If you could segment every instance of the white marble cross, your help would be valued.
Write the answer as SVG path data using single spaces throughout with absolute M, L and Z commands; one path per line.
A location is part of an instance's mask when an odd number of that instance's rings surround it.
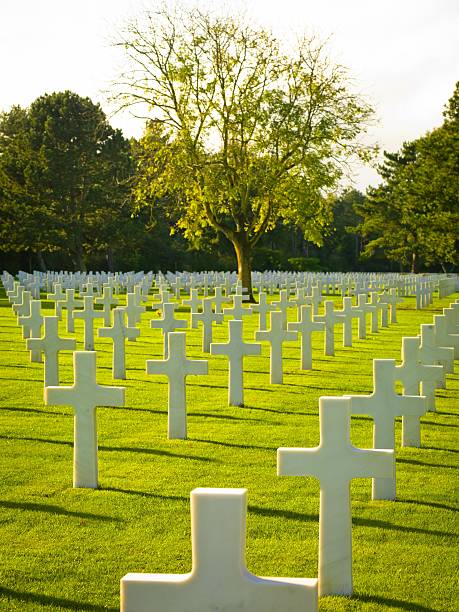
M 375 306 L 375 310 L 371 311 L 371 329 L 372 333 L 378 333 L 378 312 L 381 311 L 381 327 L 388 327 L 388 305 L 386 302 L 379 300 L 380 297 L 378 291 L 370 291 L 370 301 L 371 305 Z
M 21 302 L 16 303 L 11 306 L 18 318 L 22 316 L 28 316 L 30 313 L 30 306 L 32 295 L 29 290 L 24 290 L 22 293 L 22 298 Z
M 97 318 L 103 318 L 104 314 L 103 311 L 97 310 L 94 309 L 94 297 L 86 294 L 83 299 L 84 303 L 83 310 L 75 310 L 73 313 L 73 319 L 82 319 L 84 326 L 84 349 L 88 351 L 94 350 L 94 320 Z
M 57 316 L 61 316 L 62 309 L 67 309 L 67 333 L 74 333 L 75 329 L 74 325 L 73 312 L 77 309 L 84 307 L 84 303 L 82 299 L 75 298 L 75 289 L 70 288 L 66 290 L 65 299 L 56 302 L 56 312 Z
M 202 298 L 198 298 L 198 289 L 194 288 L 191 288 L 190 293 L 190 299 L 184 299 L 182 303 L 186 306 L 190 307 L 191 311 L 191 316 L 194 313 L 198 313 L 202 307 Z M 197 328 L 197 320 L 194 324 L 192 316 L 191 317 L 191 328 Z
M 58 355 L 59 351 L 68 350 L 75 350 L 76 346 L 76 340 L 72 338 L 61 338 L 58 334 L 58 316 L 46 316 L 43 318 L 44 326 L 44 335 L 40 338 L 28 338 L 26 341 L 26 348 L 31 351 L 39 351 L 43 353 L 44 357 L 44 387 L 59 385 L 59 366 Z
M 259 322 L 258 327 L 259 331 L 267 331 L 267 325 L 266 320 L 267 318 L 267 314 L 274 310 L 275 310 L 275 306 L 269 303 L 267 299 L 267 294 L 263 292 L 259 294 L 258 300 L 259 299 L 258 303 L 251 306 L 252 312 L 258 312 L 259 316 Z
M 128 327 L 135 327 L 141 320 L 141 315 L 145 310 L 145 306 L 143 306 L 138 303 L 137 296 L 133 293 L 127 293 L 126 302 L 126 306 L 123 307 L 126 313 L 127 317 L 127 321 Z
M 355 318 L 359 319 L 363 313 L 354 307 L 352 297 L 343 297 L 343 309 L 338 311 L 335 313 L 341 317 L 340 321 L 343 325 L 343 347 L 352 347 L 353 325 L 353 319 Z
M 282 314 L 282 320 L 283 328 L 285 329 L 287 328 L 288 308 L 295 307 L 297 302 L 289 299 L 289 292 L 286 288 L 280 291 L 280 296 L 279 300 L 272 303 L 272 305 L 279 309 Z
M 419 355 L 421 362 L 427 365 L 434 364 L 443 365 L 445 373 L 454 373 L 454 349 L 451 347 L 443 347 L 437 345 L 435 335 L 435 326 L 432 324 L 421 324 L 420 328 L 421 330 L 421 343 L 419 351 Z M 439 388 L 444 388 L 445 384 L 441 384 Z
M 278 462 L 278 476 L 312 476 L 320 480 L 319 555 L 318 579 L 319 583 L 319 596 L 336 595 L 351 595 L 353 590 L 352 573 L 352 526 L 350 492 L 350 481 L 355 478 L 391 478 L 395 473 L 394 451 L 390 449 L 362 449 L 354 447 L 350 441 L 350 402 L 348 398 L 340 397 L 320 397 L 319 402 L 320 436 L 320 445 L 314 448 L 279 448 L 277 452 Z
M 375 321 L 372 313 L 377 313 L 377 306 L 373 305 L 368 302 L 366 293 L 359 293 L 357 297 L 357 309 L 363 312 L 362 318 L 359 318 L 358 333 L 359 339 L 366 339 L 366 315 L 371 312 L 372 327 L 370 328 L 374 331 L 373 325 Z M 377 328 L 377 316 L 376 319 L 376 331 L 378 331 Z
M 459 359 L 459 333 L 450 333 L 448 328 L 448 324 L 446 316 L 442 314 L 443 315 L 434 315 L 435 339 L 437 346 L 453 347 L 454 351 L 454 359 Z
M 162 330 L 164 342 L 164 357 L 168 358 L 168 339 L 167 341 L 168 334 L 178 328 L 186 328 L 187 324 L 186 320 L 175 318 L 174 314 L 178 304 L 169 302 L 163 304 L 162 311 L 163 317 L 160 319 L 151 319 L 150 324 L 151 328 L 157 328 Z
M 334 303 L 331 299 L 324 302 L 324 315 L 314 315 L 314 322 L 323 322 L 325 325 L 325 339 L 324 354 L 328 356 L 334 356 L 335 352 L 334 347 L 334 326 L 343 322 L 343 315 L 337 311 L 334 310 Z
M 397 316 L 396 309 L 398 304 L 403 302 L 403 298 L 397 296 L 397 290 L 394 288 L 390 288 L 389 292 L 385 292 L 379 296 L 379 301 L 387 303 L 390 307 L 390 323 L 397 323 Z
M 212 309 L 213 298 L 209 298 L 203 298 L 203 310 L 201 313 L 193 312 L 191 314 L 191 327 L 193 328 L 197 327 L 198 322 L 202 323 L 203 328 L 202 345 L 202 349 L 204 353 L 210 352 L 210 345 L 212 342 L 212 327 L 214 322 L 220 324 L 223 322 L 223 313 L 214 313 Z
M 321 322 L 314 322 L 312 318 L 312 305 L 305 305 L 301 307 L 300 322 L 288 322 L 288 330 L 296 332 L 300 335 L 301 341 L 301 370 L 312 370 L 312 355 L 311 334 L 316 331 L 325 332 L 325 323 Z
M 41 327 L 43 323 L 43 318 L 41 315 L 41 300 L 30 300 L 29 305 L 29 313 L 18 316 L 18 322 L 22 327 L 22 336 L 24 340 L 30 337 L 39 338 L 41 333 Z M 32 361 L 36 361 L 34 358 Z
M 98 336 L 102 338 L 107 337 L 113 339 L 113 350 L 112 375 L 114 379 L 126 379 L 125 354 L 125 339 L 133 340 L 140 335 L 140 329 L 136 327 L 130 327 L 125 324 L 125 310 L 121 307 L 116 307 L 113 311 L 113 326 L 109 327 L 102 327 L 98 329 Z
M 283 363 L 282 359 L 283 347 L 283 342 L 288 341 L 297 341 L 297 332 L 293 331 L 286 331 L 284 327 L 285 316 L 282 311 L 274 311 L 270 313 L 270 320 L 271 326 L 269 331 L 259 331 L 255 332 L 255 340 L 270 342 L 270 384 L 282 384 L 283 380 Z
M 313 314 L 314 316 L 318 314 L 319 306 L 324 299 L 322 293 L 321 287 L 317 286 L 313 286 L 311 296 L 306 297 L 307 303 L 313 305 Z
M 233 303 L 231 308 L 226 308 L 223 312 L 225 316 L 232 316 L 234 320 L 242 320 L 244 316 L 249 316 L 252 312 L 252 307 L 244 307 L 242 303 L 245 297 L 241 295 L 232 295 L 231 298 Z
M 422 388 L 422 394 L 426 399 L 426 408 L 431 411 L 435 411 L 435 389 L 437 385 L 444 383 L 445 379 L 444 368 L 440 365 L 426 365 L 421 363 L 419 355 L 420 345 L 421 340 L 419 336 L 414 337 L 403 337 L 402 342 L 402 364 L 396 367 L 396 380 L 402 383 L 405 395 L 421 395 L 420 392 Z M 420 417 L 410 415 L 402 416 L 404 437 L 404 446 L 420 447 L 420 429 L 417 425 L 417 421 Z
M 54 292 L 47 294 L 47 299 L 56 302 L 63 300 L 65 297 L 65 292 L 63 291 L 62 284 L 60 283 L 55 283 L 53 287 L 53 291 Z
M 223 295 L 223 289 L 220 285 L 215 287 L 214 291 L 214 295 L 209 298 L 215 306 L 215 313 L 220 314 L 223 312 L 222 305 L 227 303 L 231 300 Z
M 348 396 L 351 401 L 351 413 L 369 415 L 374 418 L 373 441 L 374 448 L 395 448 L 395 417 L 409 415 L 416 416 L 419 427 L 419 418 L 426 413 L 426 401 L 424 397 L 418 396 L 398 395 L 395 391 L 395 374 L 396 362 L 392 359 L 373 359 L 373 393 L 369 395 L 356 395 Z M 373 478 L 372 499 L 387 499 L 392 500 L 396 498 L 396 482 L 394 473 L 393 478 Z
M 121 578 L 121 612 L 317 612 L 317 580 L 304 578 L 266 578 L 253 575 L 247 569 L 245 560 L 247 489 L 222 489 L 198 488 L 191 491 L 192 569 L 189 574 L 152 574 L 130 573 Z
M 229 391 L 228 396 L 229 405 L 234 406 L 243 406 L 243 359 L 245 355 L 260 355 L 261 351 L 261 344 L 247 343 L 243 340 L 243 321 L 238 319 L 229 320 L 229 339 L 227 343 L 212 343 L 210 347 L 211 354 L 228 356 L 229 362 Z
M 191 360 L 186 358 L 186 332 L 168 332 L 168 357 L 164 360 L 146 360 L 146 374 L 159 375 L 164 375 L 168 377 L 169 396 L 168 403 L 168 439 L 185 439 L 187 435 L 186 402 L 186 377 L 190 375 L 208 375 L 208 360 Z
M 96 383 L 96 352 L 90 351 L 75 351 L 73 356 L 74 360 L 74 384 L 70 386 L 51 386 L 45 388 L 44 397 L 45 405 L 70 405 L 74 410 L 74 449 L 73 472 L 73 488 L 98 488 L 97 430 L 96 419 L 96 406 L 124 406 L 125 388 L 102 386 Z
M 107 285 L 103 287 L 103 292 L 101 297 L 95 298 L 95 304 L 103 304 L 103 311 L 104 324 L 106 327 L 110 326 L 111 320 L 111 307 L 112 305 L 116 306 L 119 301 L 113 295 L 113 288 Z

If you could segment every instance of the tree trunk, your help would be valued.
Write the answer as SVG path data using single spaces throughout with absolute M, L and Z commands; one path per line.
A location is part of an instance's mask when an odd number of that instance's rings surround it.
M 36 254 L 40 269 L 42 272 L 46 272 L 47 269 L 45 260 L 41 252 L 37 252 Z
M 418 269 L 417 263 L 417 257 L 416 252 L 413 252 L 412 254 L 411 269 L 411 273 L 413 274 L 417 273 Z
M 242 282 L 243 287 L 247 290 L 250 302 L 255 302 L 253 295 L 252 288 L 251 270 L 252 264 L 251 246 L 246 235 L 236 235 L 232 241 L 236 253 L 238 266 L 238 277 Z
M 108 269 L 109 272 L 115 272 L 115 264 L 114 253 L 112 248 L 108 248 L 106 256 Z
M 86 264 L 84 260 L 84 255 L 83 248 L 81 244 L 77 244 L 76 249 L 74 263 L 75 267 L 75 271 L 87 272 L 86 271 Z

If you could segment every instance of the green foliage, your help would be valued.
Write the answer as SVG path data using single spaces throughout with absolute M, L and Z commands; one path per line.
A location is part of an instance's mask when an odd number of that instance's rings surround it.
M 47 94 L 37 99 L 27 110 L 16 107 L 0 116 L 0 208 L 2 220 L 0 227 L 0 249 L 46 253 L 58 252 L 69 256 L 76 268 L 85 269 L 85 255 L 92 253 L 108 253 L 125 241 L 125 247 L 129 242 L 129 229 L 127 225 L 130 219 L 129 180 L 133 170 L 129 144 L 119 131 L 110 127 L 100 106 L 93 104 L 91 100 L 68 91 L 60 93 Z
M 145 22 L 129 24 L 121 42 L 132 63 L 132 69 L 121 76 L 116 97 L 122 105 L 147 104 L 153 117 L 142 140 L 136 194 L 137 204 L 161 211 L 163 200 L 167 199 L 170 217 L 189 240 L 199 244 L 207 225 L 222 233 L 234 245 L 238 258 L 240 274 L 249 279 L 251 251 L 263 235 L 281 219 L 302 228 L 307 239 L 319 244 L 332 214 L 332 194 L 342 174 L 342 165 L 349 157 L 357 155 L 366 159 L 372 152 L 357 140 L 373 111 L 365 102 L 349 90 L 347 72 L 341 67 L 332 65 L 325 55 L 323 46 L 314 40 L 300 39 L 292 53 L 282 50 L 278 41 L 266 30 L 256 29 L 236 17 L 217 17 L 195 9 L 173 12 L 166 10 L 145 14 Z
M 459 264 L 458 244 L 459 230 L 459 125 L 457 113 L 459 90 L 458 85 L 445 112 L 445 121 L 443 125 L 415 141 L 404 144 L 400 152 L 393 154 L 386 152 L 384 161 L 379 171 L 384 182 L 377 187 L 368 189 L 366 201 L 356 206 L 356 210 L 363 219 L 356 229 L 368 240 L 364 253 L 370 255 L 381 249 L 388 258 L 406 265 L 411 264 L 412 271 L 417 271 L 419 262 L 429 265 L 440 263 L 446 270 L 446 264 Z

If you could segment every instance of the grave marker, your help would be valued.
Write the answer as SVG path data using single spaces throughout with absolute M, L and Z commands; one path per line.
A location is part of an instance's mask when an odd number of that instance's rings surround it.
M 61 338 L 58 334 L 58 316 L 43 316 L 44 330 L 44 335 L 40 338 L 28 338 L 26 341 L 26 348 L 31 351 L 38 351 L 44 354 L 44 387 L 59 385 L 59 371 L 58 352 L 65 350 L 75 350 L 76 346 L 76 339 L 68 338 Z
M 227 343 L 212 343 L 210 347 L 211 354 L 224 355 L 228 357 L 229 363 L 229 382 L 228 397 L 229 405 L 234 406 L 243 406 L 243 360 L 245 355 L 259 355 L 261 352 L 261 344 L 247 343 L 243 340 L 243 321 L 238 319 L 229 320 L 229 339 Z
M 187 574 L 151 574 L 131 573 L 124 576 L 121 581 L 121 612 L 304 612 L 317 612 L 317 580 L 301 578 L 264 578 L 252 575 L 247 569 L 245 560 L 247 489 L 222 489 L 196 488 L 191 493 L 192 559 L 192 571 Z
M 164 375 L 168 377 L 169 398 L 168 403 L 168 439 L 185 439 L 187 435 L 186 410 L 186 377 L 190 375 L 208 375 L 208 360 L 191 360 L 186 358 L 186 332 L 168 332 L 168 357 L 164 360 L 146 360 L 146 374 L 157 375 Z
M 288 341 L 297 341 L 297 333 L 293 331 L 285 331 L 284 325 L 285 321 L 285 314 L 281 311 L 273 311 L 270 315 L 271 326 L 269 331 L 259 331 L 255 332 L 255 339 L 268 342 L 270 345 L 270 384 L 282 384 L 283 380 L 283 363 L 282 356 L 283 342 Z
M 97 430 L 96 419 L 96 406 L 124 406 L 124 388 L 103 386 L 96 383 L 96 352 L 80 351 L 75 351 L 73 355 L 74 363 L 74 384 L 70 386 L 51 386 L 45 388 L 44 397 L 45 405 L 70 405 L 74 410 L 74 441 L 73 488 L 98 488 Z
M 364 414 L 369 415 L 374 419 L 373 438 L 373 445 L 375 449 L 387 448 L 395 449 L 395 420 L 397 416 L 411 415 L 419 417 L 426 413 L 426 402 L 424 397 L 407 395 L 401 396 L 395 392 L 395 374 L 396 361 L 391 359 L 373 359 L 373 393 L 369 395 L 350 395 L 351 414 Z M 395 475 L 391 478 L 374 478 L 372 486 L 372 499 L 396 499 L 396 480 Z
M 350 492 L 350 481 L 355 478 L 381 477 L 390 478 L 395 472 L 394 450 L 355 448 L 350 441 L 350 402 L 348 398 L 340 397 L 320 397 L 319 402 L 320 436 L 320 445 L 314 448 L 279 448 L 277 452 L 278 462 L 278 475 L 301 476 L 315 476 L 320 482 L 319 555 L 319 596 L 336 595 L 351 595 L 353 591 L 352 572 L 352 526 Z
M 125 311 L 123 307 L 118 307 L 113 310 L 113 326 L 109 327 L 102 327 L 98 329 L 98 335 L 102 338 L 107 337 L 113 339 L 113 348 L 112 375 L 114 379 L 126 379 L 125 354 L 125 339 L 133 340 L 140 335 L 140 330 L 136 327 L 132 327 L 126 326 L 124 321 L 125 315 Z

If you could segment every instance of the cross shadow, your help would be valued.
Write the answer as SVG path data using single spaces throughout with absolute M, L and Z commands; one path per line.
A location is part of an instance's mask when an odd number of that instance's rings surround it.
M 256 410 L 260 411 L 273 413 L 281 416 L 286 414 L 290 415 L 309 416 L 317 416 L 316 412 L 309 412 L 311 413 L 297 411 L 277 410 L 268 408 L 252 406 L 245 404 L 245 408 L 252 410 Z
M 423 419 L 421 421 L 422 425 L 430 425 L 440 427 L 442 427 L 459 428 L 459 424 L 451 423 L 442 423 L 435 421 L 427 421 Z
M 417 500 L 407 499 L 397 499 L 397 503 L 403 503 L 419 505 L 438 508 L 443 509 L 454 511 L 459 511 L 459 506 L 456 507 L 436 502 L 429 502 Z
M 420 605 L 420 604 L 407 601 L 373 595 L 360 594 L 354 592 L 352 598 L 363 602 L 371 603 L 375 603 L 379 606 L 384 606 L 396 608 L 410 612 L 439 612 L 438 608 L 433 608 Z
M 128 407 L 125 406 L 118 409 L 122 411 L 124 410 L 129 411 L 133 411 L 149 413 L 156 414 L 167 415 L 168 410 L 157 410 L 148 408 L 144 408 Z
M 116 612 L 120 609 L 111 607 L 101 606 L 81 602 L 62 598 L 54 597 L 42 594 L 17 591 L 0 585 L 0 595 L 10 599 L 32 604 L 36 604 L 38 606 L 51 606 L 57 609 L 68 610 L 73 610 L 86 612 Z
M 207 462 L 218 462 L 220 461 L 214 458 L 192 455 L 188 455 L 176 453 L 164 450 L 143 448 L 127 447 L 117 447 L 99 446 L 99 450 L 109 452 L 129 452 L 143 454 L 162 456 L 166 456 L 183 459 L 200 461 Z
M 97 450 L 111 452 L 129 452 L 143 454 L 162 456 L 168 456 L 176 458 L 208 462 L 219 462 L 217 459 L 213 458 L 175 453 L 166 450 L 142 448 L 126 447 L 119 447 L 99 446 Z M 73 442 L 71 441 L 58 440 L 29 437 L 20 437 L 0 435 L 0 439 L 18 440 L 39 442 L 73 447 Z
M 459 453 L 459 449 L 441 448 L 439 447 L 425 446 L 423 444 L 422 448 L 428 450 L 432 450 L 444 452 L 455 453 Z
M 459 469 L 459 466 L 455 466 L 428 462 L 416 460 L 414 459 L 400 458 L 396 458 L 397 463 L 403 463 L 421 466 L 422 467 L 430 467 L 439 468 L 452 469 L 456 470 Z
M 121 519 L 114 517 L 104 515 L 82 512 L 71 511 L 56 505 L 35 503 L 33 502 L 24 502 L 0 501 L 0 507 L 12 509 L 16 509 L 29 511 L 42 512 L 64 516 L 68 516 L 91 520 L 96 520 L 106 522 L 121 522 Z
M 451 533 L 438 530 L 432 530 L 413 527 L 405 525 L 398 525 L 385 521 L 377 519 L 371 519 L 352 516 L 352 526 L 381 528 L 409 533 L 424 534 L 443 537 L 452 535 Z M 249 504 L 248 509 L 254 513 L 264 516 L 276 517 L 304 522 L 307 521 L 319 522 L 319 515 L 315 514 L 301 513 L 282 509 L 265 507 L 254 506 Z
M 66 417 L 70 415 L 60 412 L 56 411 L 52 411 L 41 409 L 26 408 L 14 407 L 0 407 L 0 411 L 4 410 L 14 412 L 23 412 L 43 414 L 48 414 L 62 416 Z
M 119 488 L 113 487 L 101 487 L 101 490 L 138 496 L 159 499 L 165 499 L 173 501 L 178 501 L 189 502 L 189 497 L 170 495 L 164 495 L 143 491 L 139 491 Z
M 228 420 L 245 421 L 260 422 L 264 419 L 259 419 L 247 417 L 240 417 L 232 415 L 228 415 L 212 413 L 211 412 L 207 413 L 192 412 L 188 412 L 187 415 L 190 416 L 194 416 L 208 418 L 206 417 L 212 418 Z
M 219 441 L 194 438 L 190 439 L 196 442 L 211 444 L 221 446 L 225 446 L 233 448 L 239 448 L 259 450 L 263 450 L 273 452 L 277 452 L 277 447 L 270 447 L 254 445 L 243 444 L 239 444 Z

